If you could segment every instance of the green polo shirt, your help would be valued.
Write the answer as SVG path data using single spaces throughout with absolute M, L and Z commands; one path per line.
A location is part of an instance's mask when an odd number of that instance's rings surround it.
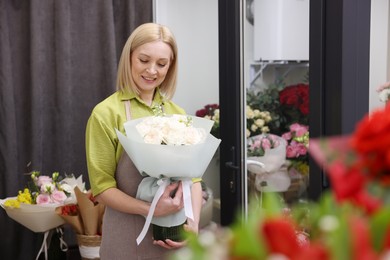
M 123 101 L 130 100 L 131 110 L 131 118 L 135 119 L 143 117 L 152 116 L 153 114 L 151 107 L 163 104 L 165 114 L 185 114 L 185 110 L 175 104 L 171 101 L 165 101 L 159 92 L 157 91 L 154 98 L 152 106 L 149 106 L 134 93 L 124 93 L 117 91 L 95 106 L 88 121 L 86 129 L 86 155 L 89 178 L 92 192 L 94 196 L 99 194 L 109 188 L 116 187 L 116 181 L 114 177 L 117 164 L 123 152 L 123 148 L 118 140 L 115 129 L 125 133 L 124 126 L 126 119 L 125 105 Z

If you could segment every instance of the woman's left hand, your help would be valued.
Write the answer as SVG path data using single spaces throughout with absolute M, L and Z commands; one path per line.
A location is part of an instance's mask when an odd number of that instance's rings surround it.
M 187 245 L 187 241 L 181 241 L 179 242 L 168 239 L 164 240 L 166 241 L 159 240 L 155 240 L 153 243 L 154 245 L 158 245 L 167 249 L 177 249 L 183 247 Z
M 165 242 L 161 240 L 155 240 L 153 243 L 156 245 L 158 245 L 167 249 L 177 249 L 187 245 L 187 241 L 186 240 L 182 241 L 179 242 L 168 239 L 166 239 Z M 198 225 L 188 219 L 188 221 L 187 219 L 188 224 L 184 224 L 184 230 L 187 232 L 192 232 L 196 234 L 198 234 Z

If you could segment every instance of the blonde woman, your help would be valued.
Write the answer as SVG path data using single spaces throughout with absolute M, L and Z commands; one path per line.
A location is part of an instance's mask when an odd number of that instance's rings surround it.
M 99 202 L 106 205 L 106 211 L 103 221 L 102 242 L 99 255 L 102 260 L 139 259 L 164 259 L 169 249 L 175 249 L 184 246 L 186 241 L 174 241 L 169 239 L 154 241 L 151 229 L 139 245 L 135 241 L 142 229 L 151 204 L 135 198 L 137 189 L 142 177 L 119 142 L 115 130 L 118 129 L 124 133 L 124 123 L 129 120 L 153 115 L 156 109 L 163 109 L 166 114 L 186 114 L 183 109 L 170 100 L 175 93 L 177 73 L 177 47 L 175 39 L 172 33 L 167 27 L 153 23 L 146 23 L 135 29 L 128 39 L 123 49 L 118 68 L 117 83 L 117 91 L 97 105 L 93 110 L 87 124 L 86 133 L 86 153 L 89 178 L 93 194 Z M 163 216 L 176 213 L 183 208 L 182 189 L 180 182 L 168 186 L 159 201 L 154 212 L 154 216 Z M 202 193 L 200 180 L 194 180 L 191 191 L 193 204 L 194 220 L 188 219 L 183 228 L 197 233 L 202 199 Z M 174 196 L 170 196 L 173 190 L 177 190 Z

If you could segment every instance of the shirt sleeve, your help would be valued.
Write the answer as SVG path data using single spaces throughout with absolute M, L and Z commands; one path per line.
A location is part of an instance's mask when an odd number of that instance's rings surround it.
M 109 188 L 116 187 L 116 182 L 114 177 L 117 163 L 116 158 L 116 153 L 118 142 L 113 127 L 109 127 L 106 122 L 100 119 L 96 113 L 92 113 L 88 121 L 86 129 L 86 156 L 89 178 L 92 192 L 94 196 L 99 194 Z

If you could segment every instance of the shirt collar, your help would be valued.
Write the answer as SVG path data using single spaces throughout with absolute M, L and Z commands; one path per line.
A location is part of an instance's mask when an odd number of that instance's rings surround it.
M 145 103 L 136 93 L 127 91 L 121 91 L 121 101 L 128 100 L 136 99 L 139 102 L 146 105 Z M 160 92 L 159 88 L 157 88 L 154 96 L 152 106 L 155 105 L 159 105 L 164 104 L 164 99 Z

